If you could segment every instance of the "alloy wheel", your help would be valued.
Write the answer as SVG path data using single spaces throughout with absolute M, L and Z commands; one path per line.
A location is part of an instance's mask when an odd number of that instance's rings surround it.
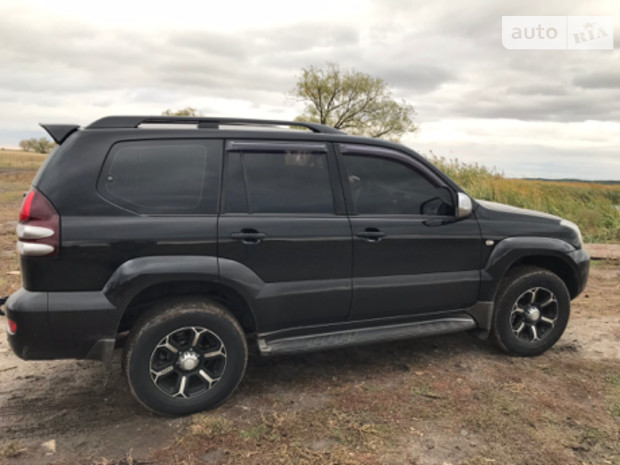
M 513 332 L 519 340 L 532 343 L 542 340 L 549 334 L 555 325 L 559 315 L 559 303 L 554 293 L 548 289 L 541 287 L 536 287 L 529 289 L 519 296 L 513 306 L 510 316 L 510 321 Z
M 160 340 L 151 354 L 149 368 L 151 379 L 158 389 L 171 397 L 180 398 L 192 398 L 200 395 L 212 388 L 220 379 L 225 370 L 227 360 L 226 347 L 220 338 L 213 332 L 203 327 L 195 326 L 189 326 L 174 330 Z

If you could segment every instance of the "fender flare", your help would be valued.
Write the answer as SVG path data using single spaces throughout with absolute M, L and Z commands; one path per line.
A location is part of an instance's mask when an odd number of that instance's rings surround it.
M 577 265 L 569 258 L 568 254 L 576 249 L 564 240 L 554 238 L 522 236 L 524 237 L 511 237 L 502 240 L 495 246 L 481 272 L 480 301 L 493 301 L 499 285 L 506 273 L 512 265 L 519 260 L 528 257 L 545 257 L 559 259 L 570 269 L 573 276 L 578 277 Z
M 117 319 L 117 325 L 131 302 L 138 294 L 148 288 L 158 284 L 183 281 L 190 281 L 221 284 L 235 290 L 246 302 L 257 324 L 256 316 L 253 309 L 255 300 L 265 284 L 252 270 L 235 261 L 209 256 L 152 256 L 133 259 L 126 262 L 116 269 L 105 285 L 102 291 L 105 296 L 118 310 Z

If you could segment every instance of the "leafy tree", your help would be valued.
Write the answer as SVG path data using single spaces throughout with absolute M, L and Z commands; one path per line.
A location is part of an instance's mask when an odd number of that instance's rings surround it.
M 51 152 L 55 145 L 56 144 L 52 141 L 44 137 L 40 137 L 35 145 L 35 151 L 39 153 L 47 153 Z
M 38 138 L 40 139 L 35 138 L 25 139 L 20 141 L 19 144 L 20 148 L 25 151 L 31 151 L 39 153 L 49 153 L 53 148 L 55 144 L 50 140 L 44 137 Z
M 19 147 L 24 151 L 33 151 L 34 143 L 35 141 L 36 143 L 36 139 L 32 138 L 33 139 L 25 139 L 20 141 L 19 143 Z
M 202 116 L 202 113 L 200 112 L 196 109 L 189 106 L 179 110 L 173 110 L 169 109 L 165 110 L 162 114 L 164 116 Z
M 399 140 L 405 133 L 416 131 L 417 127 L 413 122 L 414 108 L 403 100 L 399 102 L 393 98 L 391 89 L 384 80 L 352 69 L 342 69 L 336 63 L 328 63 L 324 69 L 312 66 L 302 69 L 302 73 L 292 91 L 292 97 L 307 104 L 304 111 L 296 120 L 322 123 L 340 129 L 352 134 L 387 138 L 391 140 Z

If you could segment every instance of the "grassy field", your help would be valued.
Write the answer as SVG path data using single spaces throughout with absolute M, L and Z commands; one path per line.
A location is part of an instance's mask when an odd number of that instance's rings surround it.
M 16 218 L 21 204 L 23 194 L 28 187 L 39 167 L 48 155 L 0 150 L 0 208 L 14 210 Z
M 0 295 L 15 291 L 20 286 L 21 278 L 17 272 L 18 268 L 17 257 L 15 250 L 16 237 L 15 232 L 15 227 L 23 197 L 39 167 L 45 159 L 46 155 L 13 151 L 0 150 Z
M 620 206 L 620 185 L 606 185 L 582 182 L 561 182 L 539 181 L 506 178 L 496 170 L 475 164 L 468 164 L 431 155 L 430 160 L 459 184 L 474 198 L 494 201 L 511 205 L 545 212 L 562 217 L 574 222 L 580 227 L 585 242 L 611 242 L 616 243 L 620 242 L 620 212 L 616 207 Z

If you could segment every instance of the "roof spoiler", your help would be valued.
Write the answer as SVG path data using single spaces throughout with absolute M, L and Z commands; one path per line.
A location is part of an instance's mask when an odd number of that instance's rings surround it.
M 52 138 L 55 142 L 59 145 L 71 134 L 79 129 L 79 125 L 53 124 L 44 124 L 40 123 L 40 125 Z

